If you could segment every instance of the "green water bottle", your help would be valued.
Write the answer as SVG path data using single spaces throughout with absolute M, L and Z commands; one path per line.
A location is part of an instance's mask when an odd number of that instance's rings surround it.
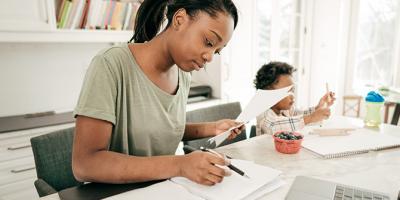
M 380 94 L 373 91 L 369 92 L 365 99 L 366 109 L 366 113 L 364 121 L 366 127 L 378 127 L 381 123 L 381 115 L 384 104 L 384 98 Z

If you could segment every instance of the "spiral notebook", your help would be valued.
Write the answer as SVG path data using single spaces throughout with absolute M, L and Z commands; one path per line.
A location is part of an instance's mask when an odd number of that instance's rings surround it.
M 356 154 L 366 153 L 370 151 L 376 151 L 384 149 L 400 147 L 400 137 L 397 137 L 362 128 L 351 132 L 351 134 L 344 136 L 331 136 L 327 137 L 315 136 L 309 136 L 305 138 L 302 144 L 302 147 L 311 151 L 315 153 L 324 158 L 332 158 L 348 156 Z

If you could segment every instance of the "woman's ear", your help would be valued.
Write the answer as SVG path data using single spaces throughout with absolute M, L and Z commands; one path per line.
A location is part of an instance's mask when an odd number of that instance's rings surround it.
M 174 30 L 180 30 L 180 29 L 184 23 L 188 21 L 188 16 L 185 9 L 183 8 L 182 8 L 175 12 L 175 13 L 172 20 L 173 20 L 172 25 Z

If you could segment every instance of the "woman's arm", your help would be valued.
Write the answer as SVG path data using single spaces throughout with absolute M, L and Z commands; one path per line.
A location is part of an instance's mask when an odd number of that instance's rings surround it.
M 233 127 L 239 126 L 242 123 L 229 119 L 224 119 L 217 121 L 213 122 L 193 123 L 187 123 L 185 127 L 185 131 L 183 139 L 184 141 L 208 137 L 212 137 L 224 132 Z M 241 131 L 245 129 L 244 125 L 240 126 L 240 127 L 233 129 L 231 134 L 228 138 L 228 139 L 232 139 L 236 137 L 237 135 L 241 133 Z
M 76 130 L 74 139 L 72 161 L 73 172 L 76 179 L 80 181 L 96 182 L 115 183 L 141 182 L 145 181 L 165 179 L 177 176 L 184 176 L 198 183 L 210 185 L 220 182 L 225 174 L 225 171 L 214 164 L 225 165 L 225 160 L 209 153 L 201 152 L 196 152 L 182 156 L 165 156 L 143 157 L 132 156 L 114 152 L 108 151 L 108 147 L 111 136 L 112 128 L 112 124 L 105 121 L 83 116 L 78 116 L 76 120 Z
M 185 127 L 185 133 L 183 139 L 184 141 L 208 137 L 212 137 L 216 135 L 216 122 L 207 122 L 203 123 L 187 123 Z

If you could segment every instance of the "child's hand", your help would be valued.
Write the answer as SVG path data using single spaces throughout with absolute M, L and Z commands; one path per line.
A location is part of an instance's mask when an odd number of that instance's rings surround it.
M 304 117 L 304 121 L 306 125 L 307 124 L 321 121 L 325 119 L 329 118 L 330 114 L 330 109 L 326 107 L 322 107 L 317 109 L 313 113 L 309 115 Z
M 317 106 L 316 105 L 316 109 L 322 108 L 325 107 L 329 107 L 333 104 L 336 99 L 335 97 L 335 93 L 333 92 L 328 92 L 330 93 L 326 93 L 323 97 L 322 96 Z

